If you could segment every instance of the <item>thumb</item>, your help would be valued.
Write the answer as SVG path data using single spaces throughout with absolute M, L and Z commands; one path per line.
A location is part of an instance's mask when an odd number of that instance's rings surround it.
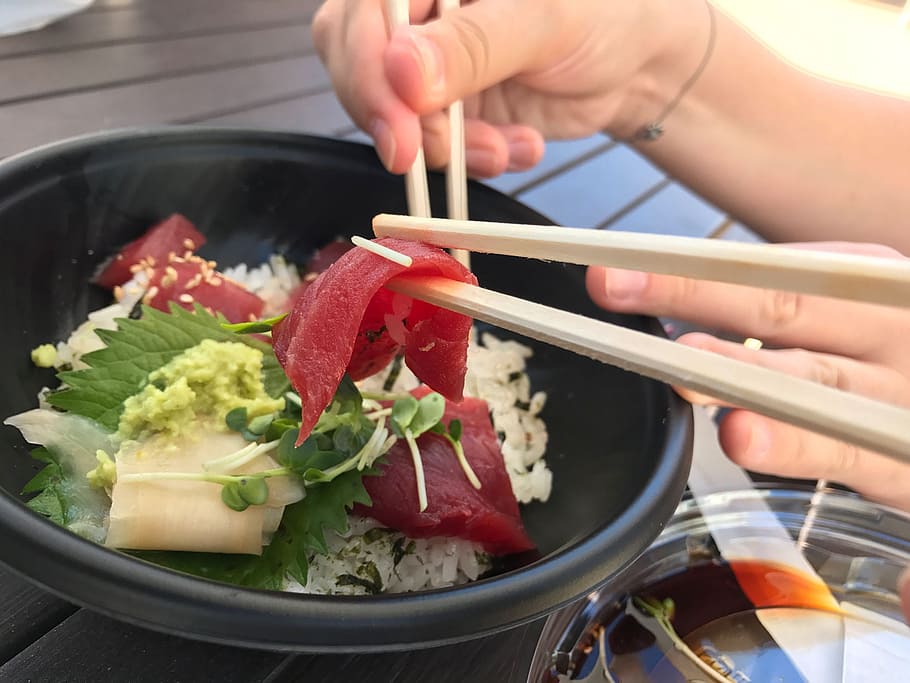
M 518 0 L 483 0 L 446 12 L 439 18 L 419 26 L 401 27 L 394 32 L 384 56 L 387 78 L 399 97 L 416 112 L 422 114 L 440 110 L 452 102 L 478 92 L 527 68 L 535 57 L 546 52 L 539 40 L 547 37 L 544 28 L 548 23 L 544 17 L 533 16 L 540 3 L 529 3 Z

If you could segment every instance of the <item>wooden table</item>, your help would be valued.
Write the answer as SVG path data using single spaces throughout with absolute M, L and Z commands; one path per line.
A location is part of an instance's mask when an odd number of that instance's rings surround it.
M 0 156 L 7 156 L 53 140 L 102 129 L 159 123 L 209 123 L 288 129 L 343 138 L 363 139 L 334 97 L 327 76 L 313 50 L 309 24 L 318 0 L 97 0 L 90 9 L 41 31 L 0 40 Z M 368 656 L 314 656 L 252 651 L 206 644 L 143 630 L 79 608 L 0 569 L 0 681 L 149 681 L 380 681 L 494 681 L 507 683 L 524 681 L 542 620 L 490 638 L 431 650 Z M 489 184 L 565 225 L 754 240 L 753 234 L 665 175 L 636 152 L 599 135 L 588 139 L 550 144 L 543 162 L 532 171 L 500 177 Z

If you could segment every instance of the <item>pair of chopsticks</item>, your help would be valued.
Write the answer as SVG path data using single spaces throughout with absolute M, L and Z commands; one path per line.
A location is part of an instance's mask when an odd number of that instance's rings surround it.
M 910 463 L 910 410 L 856 395 L 616 325 L 467 284 L 436 277 L 408 277 L 387 284 L 391 289 L 654 379 L 680 386 Z M 910 262 L 838 253 L 810 252 L 777 246 L 571 228 L 379 215 L 372 221 L 376 236 L 415 240 L 441 247 L 591 265 L 595 264 L 890 305 L 910 306 Z
M 467 178 L 465 154 L 465 138 L 463 102 L 459 100 L 451 104 L 448 110 L 450 137 L 450 157 L 446 172 L 447 211 L 449 218 L 459 220 L 468 220 Z M 406 173 L 405 180 L 406 193 L 409 215 L 417 217 L 431 217 L 431 209 L 424 150 L 422 144 L 418 149 L 417 157 Z M 390 36 L 396 27 L 409 25 L 409 0 L 386 0 L 385 14 L 388 32 Z M 460 0 L 438 0 L 438 10 L 441 14 L 460 7 Z M 452 255 L 467 268 L 470 269 L 469 252 L 462 249 L 452 249 Z

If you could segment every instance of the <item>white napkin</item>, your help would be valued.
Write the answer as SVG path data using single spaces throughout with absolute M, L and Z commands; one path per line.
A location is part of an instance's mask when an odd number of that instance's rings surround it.
M 83 10 L 91 5 L 94 0 L 0 0 L 0 37 L 41 29 L 49 24 L 62 18 Z

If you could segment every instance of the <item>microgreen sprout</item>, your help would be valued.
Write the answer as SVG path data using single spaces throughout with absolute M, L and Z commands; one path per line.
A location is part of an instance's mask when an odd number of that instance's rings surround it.
M 431 430 L 442 418 L 445 408 L 445 401 L 439 393 L 431 393 L 418 400 L 410 395 L 395 401 L 392 407 L 391 422 L 393 432 L 404 438 L 408 444 L 415 470 L 417 484 L 419 508 L 422 513 L 428 506 L 424 473 L 422 461 L 416 439 L 423 433 Z
M 204 470 L 211 472 L 228 472 L 244 465 L 261 455 L 267 454 L 277 449 L 280 443 L 280 439 L 276 439 L 262 444 L 252 443 L 238 450 L 216 459 L 205 462 L 202 466 Z
M 461 421 L 457 419 L 453 419 L 449 424 L 448 429 L 440 422 L 432 428 L 432 432 L 441 436 L 449 442 L 455 453 L 461 467 L 467 478 L 475 489 L 481 489 L 482 485 L 466 458 L 461 440 L 462 432 L 462 426 Z
M 249 322 L 237 323 L 221 323 L 221 328 L 226 331 L 243 334 L 268 333 L 272 331 L 273 326 L 285 318 L 289 314 L 285 313 L 271 318 Z
M 261 471 L 253 474 L 234 475 L 199 472 L 150 472 L 121 475 L 117 483 L 160 481 L 176 480 L 191 481 L 203 481 L 222 485 L 222 499 L 228 506 L 237 511 L 243 511 L 250 505 L 261 505 L 265 503 L 268 497 L 268 489 L 265 479 L 282 476 L 286 476 L 291 473 L 284 467 Z
M 720 674 L 694 653 L 675 631 L 672 621 L 675 611 L 675 602 L 669 598 L 662 600 L 652 597 L 633 596 L 631 605 L 627 607 L 627 613 L 633 615 L 642 627 L 650 631 L 665 650 L 674 666 L 689 680 L 700 680 L 704 678 L 722 683 L 731 680 Z M 672 654 L 673 649 L 679 654 Z
M 204 465 L 205 472 L 153 472 L 124 475 L 120 478 L 120 482 L 131 482 L 165 480 L 186 480 L 211 482 L 222 486 L 222 499 L 232 510 L 243 511 L 250 505 L 263 505 L 268 497 L 268 488 L 264 480 L 275 477 L 300 476 L 305 487 L 329 482 L 345 473 L 354 470 L 362 471 L 372 466 L 378 458 L 385 454 L 394 442 L 394 438 L 390 438 L 383 417 L 362 446 L 349 456 L 342 452 L 320 449 L 318 436 L 314 435 L 309 438 L 299 447 L 294 447 L 297 432 L 289 431 L 279 440 L 262 444 L 251 444 L 227 456 L 209 462 Z M 219 471 L 227 467 L 236 467 L 258 455 L 278 450 L 277 458 L 283 466 L 253 473 L 237 474 L 226 474 Z

